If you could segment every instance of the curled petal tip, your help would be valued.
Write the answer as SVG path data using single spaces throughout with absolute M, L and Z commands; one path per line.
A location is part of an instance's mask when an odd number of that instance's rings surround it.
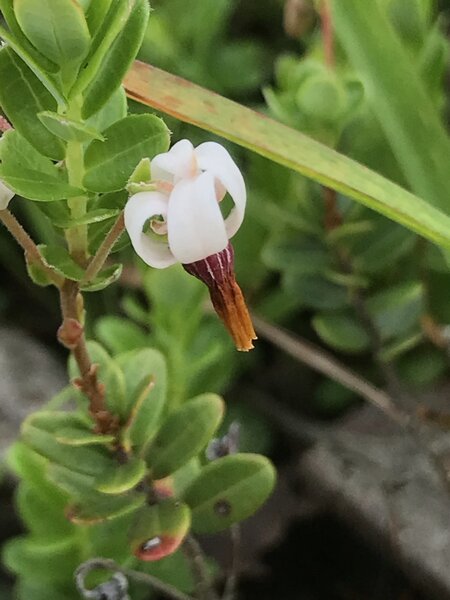
M 204 259 L 183 266 L 186 271 L 202 281 L 208 286 L 212 303 L 216 312 L 223 322 L 235 343 L 237 350 L 242 351 L 248 351 L 254 348 L 253 341 L 257 339 L 246 303 L 241 290 L 235 279 L 234 268 L 234 253 L 230 243 L 225 249 Z

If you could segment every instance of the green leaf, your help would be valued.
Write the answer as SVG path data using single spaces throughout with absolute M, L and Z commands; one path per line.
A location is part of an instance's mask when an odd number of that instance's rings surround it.
M 314 329 L 324 342 L 336 349 L 344 352 L 357 353 L 366 350 L 370 345 L 370 340 L 368 334 L 359 322 L 351 314 L 341 313 L 326 313 L 316 315 L 312 321 Z
M 405 334 L 418 324 L 420 317 L 423 313 L 424 305 L 423 287 L 421 283 L 417 281 L 407 281 L 378 292 L 367 300 L 368 309 L 372 316 L 378 328 L 383 339 L 389 339 L 396 336 Z
M 82 195 L 83 191 L 72 186 L 65 182 L 63 177 L 57 177 L 44 172 L 29 169 L 16 165 L 11 165 L 0 164 L 0 178 L 5 184 L 17 194 L 31 200 L 42 202 L 50 202 Z
M 116 122 L 126 117 L 127 115 L 127 99 L 124 88 L 121 85 L 113 94 L 101 109 L 87 120 L 87 124 L 98 131 L 102 132 Z
M 65 202 L 60 204 L 52 201 L 52 203 L 43 205 L 43 212 L 48 216 L 54 225 L 64 229 L 78 225 L 87 225 L 99 223 L 110 219 L 118 215 L 120 211 L 119 209 L 95 209 L 88 212 L 80 218 L 72 218 Z
M 3 558 L 7 568 L 13 572 L 40 581 L 47 581 L 63 583 L 72 577 L 74 571 L 82 560 L 81 552 L 77 536 L 69 536 L 52 542 L 47 542 L 41 538 L 35 539 L 27 537 L 18 537 L 9 542 L 4 549 Z
M 135 487 L 144 477 L 146 472 L 146 464 L 142 459 L 136 458 L 131 458 L 127 463 L 120 465 L 116 465 L 96 479 L 95 486 L 98 491 L 107 494 L 120 494 L 128 491 Z
M 58 443 L 53 433 L 47 431 L 25 422 L 22 431 L 22 440 L 34 450 L 54 463 L 64 466 L 68 469 L 80 473 L 88 475 L 97 475 L 112 465 L 112 457 L 109 457 L 101 448 L 74 447 Z
M 146 495 L 143 493 L 131 493 L 118 496 L 106 496 L 95 501 L 90 500 L 88 503 L 78 503 L 68 507 L 67 511 L 69 520 L 74 523 L 85 525 L 92 525 L 120 517 L 136 510 L 146 502 Z
M 125 80 L 125 87 L 130 98 L 237 143 L 342 193 L 402 224 L 431 240 L 450 249 L 450 218 L 426 202 L 358 163 L 296 131 L 198 86 L 143 63 L 135 63 Z M 448 153 L 444 153 L 445 158 L 448 170 Z M 334 6 L 341 6 L 341 2 L 335 2 Z
M 115 439 L 115 435 L 96 434 L 89 430 L 79 427 L 64 427 L 57 431 L 55 438 L 58 442 L 65 445 L 74 446 L 103 445 L 111 444 Z
M 220 531 L 252 515 L 266 500 L 270 494 L 275 484 L 275 471 L 269 460 L 262 456 L 253 454 L 237 454 L 224 457 L 212 462 L 202 470 L 200 474 L 187 489 L 184 494 L 184 500 L 190 507 L 192 511 L 192 529 L 198 533 L 212 533 Z
M 55 272 L 73 281 L 78 281 L 82 279 L 84 275 L 84 269 L 77 264 L 71 256 L 66 248 L 59 246 L 53 246 L 39 245 L 38 247 L 46 263 L 55 270 Z
M 181 544 L 189 529 L 191 521 L 190 511 L 188 506 L 178 501 L 167 500 L 158 504 L 141 508 L 136 516 L 129 533 L 131 550 L 140 560 L 150 561 L 159 560 L 173 553 Z
M 336 31 L 344 49 L 364 84 L 368 102 L 375 113 L 402 169 L 412 189 L 430 203 L 448 213 L 448 199 L 450 192 L 450 184 L 448 176 L 448 166 L 450 159 L 450 141 L 439 112 L 421 79 L 417 68 L 408 54 L 378 1 L 363 4 L 358 0 L 342 0 L 333 4 L 333 14 Z
M 87 346 L 92 362 L 98 365 L 98 374 L 99 380 L 105 387 L 105 399 L 108 409 L 114 414 L 125 419 L 127 415 L 128 408 L 126 404 L 127 400 L 124 375 L 118 364 L 114 361 L 103 347 L 98 343 L 94 341 L 88 341 Z M 72 356 L 69 360 L 69 374 L 72 379 L 79 376 L 78 368 Z
M 95 73 L 95 77 L 85 91 L 82 112 L 83 119 L 87 119 L 101 109 L 120 85 L 133 60 L 136 56 L 142 41 L 147 25 L 149 14 L 149 4 L 147 0 L 131 0 L 133 3 L 129 17 L 124 26 L 119 22 L 120 32 L 105 55 L 104 51 L 106 44 L 101 46 L 88 67 Z M 130 2 L 126 3 L 130 7 Z
M 126 396 L 128 404 L 126 414 L 134 410 L 128 433 L 132 445 L 141 448 L 150 442 L 159 427 L 166 400 L 167 386 L 167 372 L 164 357 L 157 351 L 153 349 L 144 349 L 128 352 L 117 357 L 117 362 L 124 372 L 126 384 Z M 153 385 L 148 384 L 152 381 Z
M 108 12 L 112 2 L 112 0 L 96 0 L 91 2 L 87 10 L 86 15 L 88 26 L 93 37 L 97 30 L 103 22 Z
M 65 495 L 65 509 L 67 505 L 67 495 L 74 499 L 79 499 L 85 501 L 104 497 L 95 490 L 95 476 L 75 471 L 60 464 L 53 462 L 48 464 L 46 472 L 47 478 L 59 489 L 63 491 Z
M 37 112 L 57 109 L 56 101 L 31 70 L 9 47 L 0 50 L 0 79 L 3 83 L 0 87 L 0 104 L 6 115 L 20 133 L 41 153 L 55 160 L 62 160 L 65 156 L 65 147 L 62 141 L 56 138 L 42 125 L 36 117 Z
M 266 265 L 271 268 L 283 271 L 288 269 L 293 270 L 298 274 L 309 274 L 322 273 L 330 268 L 331 261 L 329 251 L 323 242 L 317 237 L 302 235 L 297 233 L 294 235 L 288 235 L 284 232 L 282 235 L 270 240 L 268 244 L 263 248 L 262 258 Z
M 65 538 L 73 533 L 74 526 L 69 523 L 65 517 L 63 512 L 66 502 L 66 498 L 62 501 L 57 494 L 43 498 L 41 494 L 27 481 L 22 481 L 17 489 L 16 498 L 17 507 L 22 521 L 34 536 L 50 541 L 60 538 Z
M 7 167 L 19 167 L 41 172 L 55 177 L 60 174 L 51 160 L 39 152 L 16 130 L 10 129 L 3 134 L 0 140 L 0 159 L 3 165 Z
M 34 0 L 14 0 L 14 9 L 17 20 L 22 30 L 33 45 L 45 56 L 59 65 L 65 66 L 69 63 L 78 62 L 86 55 L 90 44 L 90 36 L 84 13 L 77 0 L 42 0 L 38 3 Z
M 348 290 L 343 286 L 335 283 L 320 275 L 308 275 L 298 274 L 294 267 L 286 272 L 283 278 L 283 284 L 286 295 L 296 299 L 299 305 L 303 304 L 318 310 L 338 310 L 343 308 L 347 305 L 348 299 Z
M 14 11 L 13 4 L 13 0 L 0 0 L 0 9 L 9 29 L 14 37 L 17 44 L 27 56 L 28 55 L 33 62 L 39 64 L 43 70 L 49 73 L 56 73 L 59 69 L 59 67 L 36 50 L 28 40 L 22 31 L 17 21 Z M 33 68 L 30 63 L 27 63 L 30 67 L 33 71 Z
M 95 328 L 95 333 L 99 340 L 106 345 L 113 354 L 117 354 L 148 346 L 148 335 L 138 326 L 132 322 L 119 317 L 111 316 L 105 316 L 96 321 Z
M 153 115 L 132 115 L 117 122 L 104 131 L 106 142 L 94 141 L 88 146 L 85 156 L 85 163 L 86 173 L 84 179 L 84 183 L 89 190 L 99 192 L 117 191 L 125 188 L 130 176 L 141 159 L 147 157 L 151 158 L 157 154 L 167 150 L 169 143 L 169 131 L 161 119 Z
M 113 283 L 117 281 L 120 277 L 122 272 L 123 266 L 122 264 L 116 264 L 108 267 L 101 271 L 92 282 L 87 283 L 83 283 L 79 286 L 82 291 L 91 292 L 101 291 Z
M 45 475 L 48 463 L 47 459 L 22 442 L 17 440 L 10 449 L 7 456 L 7 460 L 9 468 L 35 490 L 42 502 L 47 502 L 50 497 L 55 508 L 64 506 L 66 499 L 66 495 L 61 493 L 54 485 L 50 483 Z
M 205 394 L 187 402 L 164 422 L 156 437 L 148 448 L 146 454 L 146 459 L 155 479 L 161 479 L 169 475 L 181 467 L 204 449 L 223 419 L 224 407 L 223 400 L 218 396 L 211 394 Z
M 90 141 L 94 139 L 104 141 L 103 136 L 95 129 L 81 122 L 69 118 L 63 115 L 49 111 L 45 111 L 37 114 L 38 118 L 49 131 L 59 138 L 65 141 L 72 141 L 83 142 Z

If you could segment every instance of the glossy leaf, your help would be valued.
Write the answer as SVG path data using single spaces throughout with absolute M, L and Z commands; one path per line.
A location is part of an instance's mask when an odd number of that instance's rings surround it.
M 78 281 L 84 276 L 84 270 L 73 259 L 67 249 L 61 246 L 54 246 L 38 245 L 40 252 L 47 264 L 55 270 L 55 272 L 73 281 Z
M 393 219 L 446 248 L 450 248 L 450 218 L 426 202 L 358 163 L 311 139 L 297 131 L 191 83 L 143 63 L 136 62 L 125 80 L 125 87 L 130 98 L 237 143 L 340 192 Z
M 164 478 L 178 469 L 204 449 L 223 419 L 224 407 L 222 399 L 218 396 L 211 394 L 205 394 L 187 402 L 179 409 L 173 413 L 169 417 L 163 424 L 156 437 L 146 452 L 146 460 L 151 469 L 153 477 L 157 479 Z
M 0 50 L 0 79 L 3 83 L 0 87 L 0 104 L 6 115 L 18 131 L 41 153 L 55 160 L 62 160 L 65 155 L 65 148 L 63 142 L 51 134 L 39 121 L 36 117 L 37 112 L 57 109 L 57 104 L 54 98 L 30 69 L 9 47 Z
M 101 141 L 105 140 L 102 135 L 92 127 L 90 127 L 81 122 L 69 118 L 63 115 L 49 111 L 45 111 L 37 114 L 39 119 L 48 130 L 56 136 L 65 141 L 71 141 L 84 142 L 96 139 Z
M 86 149 L 85 160 L 86 174 L 84 178 L 84 185 L 91 191 L 102 192 L 117 191 L 123 189 L 126 185 L 130 176 L 142 158 L 151 157 L 167 150 L 169 142 L 169 131 L 161 119 L 153 115 L 133 115 L 120 120 L 104 131 L 106 142 L 94 141 Z
M 234 523 L 238 522 L 252 515 L 266 500 L 270 494 L 275 484 L 275 471 L 269 460 L 262 456 L 253 454 L 236 454 L 215 460 L 203 469 L 200 474 L 186 490 L 183 496 L 184 501 L 189 505 L 192 511 L 192 529 L 199 533 L 213 533 L 227 528 Z
M 87 53 L 90 42 L 90 36 L 84 13 L 77 0 L 42 0 L 38 3 L 33 0 L 13 0 L 15 15 L 22 30 L 33 45 L 45 56 L 57 64 L 62 65 L 73 62 L 79 62 Z
M 54 176 L 40 171 L 23 168 L 18 165 L 8 165 L 0 164 L 0 178 L 7 186 L 17 194 L 31 200 L 42 202 L 49 202 L 78 196 L 84 192 L 72 186 L 65 182 L 63 178 Z
M 344 313 L 326 313 L 316 315 L 312 321 L 313 326 L 318 335 L 329 345 L 338 350 L 345 352 L 356 353 L 366 350 L 370 345 L 370 339 L 366 331 L 353 315 Z
M 112 2 L 112 0 L 96 0 L 91 2 L 86 12 L 86 17 L 88 25 L 91 35 L 95 34 L 97 30 L 104 21 Z
M 87 120 L 87 124 L 98 131 L 102 132 L 116 122 L 126 117 L 127 115 L 127 97 L 124 89 L 121 85 L 109 99 L 105 105 L 96 113 Z
M 104 473 L 96 480 L 95 485 L 96 489 L 101 492 L 107 494 L 120 494 L 128 491 L 135 487 L 143 478 L 146 472 L 146 464 L 142 459 L 136 458 L 131 458 L 126 464 L 117 464 L 108 471 Z
M 157 561 L 175 552 L 183 541 L 189 529 L 191 520 L 189 507 L 179 501 L 167 500 L 158 504 L 144 507 L 137 513 L 129 534 L 131 550 L 136 557 L 145 561 Z
M 17 44 L 34 62 L 40 65 L 40 67 L 49 73 L 55 73 L 59 70 L 58 66 L 36 50 L 25 36 L 17 21 L 14 11 L 13 0 L 0 0 L 0 9 L 9 29 Z M 28 62 L 28 66 L 33 67 Z
M 93 525 L 123 516 L 134 511 L 143 505 L 147 501 L 144 493 L 131 493 L 118 496 L 110 496 L 106 495 L 101 500 L 91 501 L 87 503 L 79 503 L 69 506 L 67 510 L 67 515 L 70 521 L 82 525 Z
M 81 217 L 73 219 L 71 216 L 66 203 L 53 202 L 40 205 L 41 210 L 42 210 L 55 226 L 65 229 L 77 225 L 87 225 L 99 223 L 109 220 L 115 217 L 120 213 L 119 209 L 95 209 L 88 212 Z
M 122 272 L 123 266 L 122 264 L 116 264 L 110 266 L 106 268 L 98 274 L 92 282 L 87 283 L 83 283 L 80 285 L 80 289 L 87 292 L 93 292 L 100 291 L 104 289 L 119 279 Z
M 164 357 L 157 351 L 153 349 L 144 349 L 128 352 L 117 357 L 117 361 L 125 375 L 127 407 L 127 414 L 131 412 L 130 420 L 125 434 L 129 444 L 140 449 L 150 443 L 160 425 L 162 415 L 166 401 L 167 385 L 167 372 Z
M 107 53 L 102 59 L 93 81 L 87 88 L 84 94 L 85 98 L 82 109 L 82 116 L 85 120 L 98 111 L 107 102 L 110 97 L 121 84 L 124 77 L 137 53 L 142 41 L 147 25 L 149 13 L 149 3 L 145 0 L 132 0 L 133 4 L 129 18 Z
M 30 144 L 24 136 L 14 129 L 10 129 L 3 134 L 0 140 L 0 160 L 4 166 L 13 168 L 15 167 L 24 168 L 45 173 L 54 177 L 58 177 L 58 172 L 54 164 L 48 157 L 44 156 Z
M 71 470 L 88 475 L 95 475 L 107 469 L 112 464 L 112 459 L 104 452 L 100 448 L 72 447 L 58 443 L 53 433 L 48 432 L 33 425 L 25 423 L 22 430 L 22 438 L 24 442 L 37 452 L 51 461 L 66 467 Z
M 14 52 L 30 69 L 36 76 L 61 107 L 65 107 L 66 103 L 60 87 L 51 74 L 48 73 L 37 61 L 34 54 L 25 49 L 28 45 L 23 46 L 17 42 L 14 36 L 13 36 L 0 25 L 0 36 Z M 52 66 L 49 71 L 53 71 Z
M 94 433 L 88 429 L 72 427 L 63 427 L 56 432 L 55 438 L 59 443 L 70 446 L 107 445 L 115 441 L 115 435 L 98 434 Z

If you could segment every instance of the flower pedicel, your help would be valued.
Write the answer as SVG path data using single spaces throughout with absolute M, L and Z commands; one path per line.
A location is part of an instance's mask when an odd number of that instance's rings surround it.
M 241 173 L 229 154 L 219 143 L 207 142 L 194 148 L 190 141 L 182 140 L 173 146 L 169 152 L 155 156 L 151 162 L 151 171 L 154 190 L 135 193 L 128 201 L 125 208 L 125 225 L 135 251 L 149 265 L 156 268 L 165 268 L 179 262 L 187 272 L 201 280 L 208 286 L 213 306 L 232 336 L 238 350 L 248 351 L 253 348 L 253 341 L 256 337 L 242 293 L 235 279 L 234 270 L 234 253 L 229 239 L 236 233 L 243 221 L 246 202 L 245 184 Z M 235 204 L 229 215 L 224 220 L 219 205 L 227 191 Z

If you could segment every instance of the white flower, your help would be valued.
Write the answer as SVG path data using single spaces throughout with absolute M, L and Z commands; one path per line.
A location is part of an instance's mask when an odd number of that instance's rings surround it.
M 175 263 L 190 264 L 222 251 L 227 247 L 228 241 L 238 230 L 243 220 L 246 202 L 246 190 L 242 175 L 229 154 L 219 143 L 207 142 L 194 148 L 190 141 L 182 140 L 174 145 L 169 152 L 155 156 L 151 162 L 152 179 L 155 184 L 155 191 L 139 192 L 131 197 L 124 208 L 125 225 L 136 253 L 150 266 L 163 269 Z M 219 204 L 227 191 L 231 196 L 234 206 L 227 218 L 223 218 Z M 153 233 L 144 231 L 149 223 Z
M 7 187 L 4 183 L 0 181 L 0 210 L 5 210 L 8 206 L 10 200 L 14 197 L 15 193 Z
M 234 253 L 229 240 L 238 230 L 243 220 L 246 202 L 246 192 L 244 180 L 238 168 L 227 151 L 218 143 L 206 142 L 196 148 L 187 140 L 182 140 L 173 146 L 169 152 L 155 156 L 151 162 L 151 172 L 154 191 L 137 192 L 127 202 L 124 212 L 125 225 L 135 251 L 148 265 L 158 268 L 165 268 L 177 262 L 181 263 L 187 272 L 204 282 L 209 288 L 212 304 L 233 338 L 238 349 L 247 351 L 253 348 L 253 341 L 256 337 L 245 301 L 234 275 Z M 227 191 L 234 202 L 234 207 L 224 220 L 219 205 Z

